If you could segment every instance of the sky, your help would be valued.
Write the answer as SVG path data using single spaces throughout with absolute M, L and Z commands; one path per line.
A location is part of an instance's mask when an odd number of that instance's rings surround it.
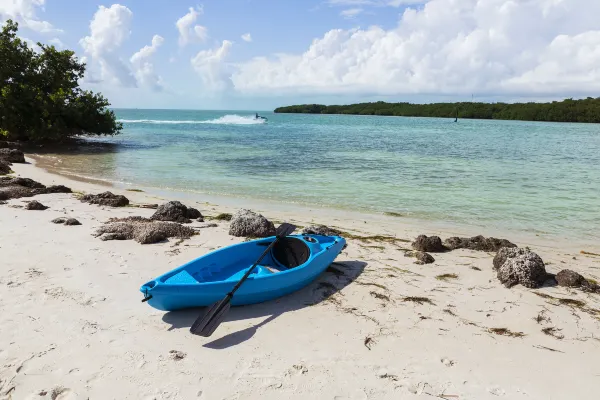
M 12 19 L 19 23 L 19 36 L 33 45 L 39 42 L 73 50 L 88 67 L 81 84 L 84 88 L 103 93 L 116 108 L 154 108 L 271 110 L 278 106 L 304 103 L 345 104 L 364 101 L 407 101 L 417 103 L 440 101 L 547 101 L 600 95 L 600 0 L 206 0 L 199 4 L 191 0 L 122 0 L 118 2 L 91 0 L 0 0 L 0 22 Z

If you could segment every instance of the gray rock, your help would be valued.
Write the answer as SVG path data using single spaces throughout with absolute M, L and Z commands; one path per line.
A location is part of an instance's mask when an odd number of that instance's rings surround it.
M 4 205 L 7 204 L 7 201 L 3 200 L 0 200 L 0 205 Z
M 304 228 L 301 232 L 303 234 L 312 234 L 328 236 L 338 236 L 342 233 L 340 231 L 333 228 L 328 227 L 324 225 L 311 225 L 309 226 Z
M 12 163 L 25 163 L 24 153 L 20 150 L 16 149 L 2 148 L 0 148 L 0 160 L 5 160 Z
M 246 209 L 241 209 L 233 215 L 230 224 L 229 234 L 238 237 L 266 237 L 275 235 L 275 228 L 273 223 L 269 221 L 263 216 Z
M 25 209 L 30 210 L 45 210 L 49 208 L 49 207 L 46 206 L 35 200 L 31 201 L 29 201 L 25 207 Z
M 68 218 L 64 223 L 64 225 L 69 226 L 73 226 L 82 225 L 77 219 L 73 218 Z
M 4 160 L 0 160 L 0 175 L 2 175 L 9 174 L 11 171 L 11 163 L 8 162 Z
M 87 194 L 81 197 L 81 201 L 87 203 L 113 207 L 123 207 L 129 205 L 129 200 L 125 196 L 121 195 L 116 195 L 109 191 L 98 194 Z
M 19 186 L 32 189 L 46 189 L 46 186 L 40 183 L 29 178 L 15 177 L 2 177 L 0 180 L 0 187 Z
M 201 213 L 196 209 L 184 205 L 178 201 L 170 201 L 159 206 L 151 218 L 152 220 L 161 221 L 167 221 L 183 223 L 190 223 L 192 219 L 202 219 L 203 217 Z
M 435 261 L 434 257 L 429 254 L 425 252 L 420 251 L 416 251 L 415 250 L 414 255 L 417 260 L 417 263 L 425 264 L 429 264 L 435 262 Z
M 442 243 L 441 239 L 437 236 L 432 236 L 428 237 L 425 235 L 419 235 L 413 243 L 412 242 L 412 247 L 416 250 L 424 252 L 444 252 L 448 250 Z
M 548 277 L 543 260 L 535 253 L 528 249 L 516 248 L 501 248 L 493 260 L 494 268 L 497 272 L 497 277 L 505 286 L 509 288 L 515 285 L 520 284 L 528 288 L 538 288 L 546 281 Z
M 107 233 L 100 236 L 100 239 L 104 241 L 115 240 L 126 240 L 128 239 L 126 235 L 121 233 Z
M 184 226 L 178 223 L 158 221 L 154 221 L 140 217 L 129 217 L 126 219 L 114 219 L 95 231 L 94 236 L 99 237 L 103 240 L 135 240 L 142 244 L 157 243 L 165 240 L 170 237 L 189 238 L 196 233 L 192 228 Z
M 21 143 L 17 142 L 5 141 L 0 141 L 0 148 L 5 149 L 3 148 L 12 149 L 21 149 L 22 147 Z
M 556 274 L 555 278 L 559 286 L 572 287 L 581 287 L 581 286 L 585 280 L 583 276 L 576 272 L 571 270 L 562 270 Z
M 64 224 L 66 222 L 67 218 L 63 217 L 59 217 L 52 220 L 51 222 L 55 224 Z
M 518 246 L 506 239 L 500 239 L 491 237 L 487 238 L 480 235 L 471 238 L 461 237 L 450 237 L 444 241 L 444 245 L 451 250 L 464 248 L 477 251 L 496 252 L 503 247 L 513 248 Z
M 69 188 L 63 185 L 51 185 L 53 186 L 48 186 L 46 189 L 46 193 L 50 194 L 55 193 L 72 193 L 72 190 Z

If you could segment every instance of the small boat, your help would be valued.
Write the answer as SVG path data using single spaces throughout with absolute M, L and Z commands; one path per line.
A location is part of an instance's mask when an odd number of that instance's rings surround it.
M 232 245 L 216 250 L 191 261 L 144 284 L 140 289 L 149 305 L 159 310 L 168 311 L 192 307 L 207 306 L 223 298 L 252 266 L 257 259 L 276 238 L 273 236 Z M 345 239 L 338 236 L 308 235 L 292 235 L 279 239 L 231 299 L 231 305 L 244 305 L 264 302 L 296 291 L 307 285 L 320 275 L 335 259 L 346 245 Z

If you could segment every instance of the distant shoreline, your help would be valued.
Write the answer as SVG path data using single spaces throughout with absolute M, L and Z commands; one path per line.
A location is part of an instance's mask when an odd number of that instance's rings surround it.
M 376 102 L 345 105 L 335 105 L 307 104 L 279 107 L 275 109 L 274 113 L 323 114 L 421 117 L 468 119 L 533 121 L 544 122 L 591 123 L 600 123 L 600 98 L 589 98 L 578 100 L 566 99 L 560 102 L 556 101 L 549 103 L 484 103 L 468 102 L 446 103 L 416 104 L 404 102 L 398 103 Z

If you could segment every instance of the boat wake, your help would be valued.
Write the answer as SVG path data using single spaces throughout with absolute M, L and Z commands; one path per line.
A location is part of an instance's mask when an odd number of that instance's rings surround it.
M 243 116 L 235 114 L 230 115 L 226 115 L 219 118 L 208 120 L 162 120 L 140 119 L 136 120 L 126 119 L 121 119 L 117 121 L 127 124 L 159 124 L 157 125 L 166 124 L 207 124 L 240 125 L 248 125 L 263 124 L 267 121 L 263 119 L 257 119 L 253 116 Z

